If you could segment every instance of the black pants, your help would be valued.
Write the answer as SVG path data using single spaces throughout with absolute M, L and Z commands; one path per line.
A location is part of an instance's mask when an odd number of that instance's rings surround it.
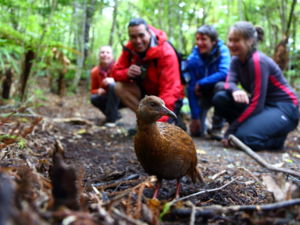
M 118 113 L 119 104 L 120 100 L 119 99 L 116 95 L 114 91 L 114 85 L 110 84 L 108 87 L 107 94 L 102 96 L 95 94 L 91 96 L 91 103 L 101 111 L 103 112 L 106 117 L 106 122 L 115 122 L 119 117 L 119 111 Z
M 288 133 L 297 127 L 299 119 L 299 115 L 298 108 L 294 105 L 290 103 L 278 103 L 270 105 L 266 105 L 263 110 L 263 111 L 249 118 L 244 122 L 241 125 L 234 134 L 238 138 L 251 148 L 254 150 L 273 149 L 282 149 Z M 230 93 L 226 91 L 218 91 L 213 98 L 213 103 L 217 112 L 221 115 L 230 123 L 234 121 L 245 109 L 248 105 L 244 104 L 236 103 Z
M 174 118 L 169 117 L 168 121 L 166 122 L 171 123 L 176 123 L 174 124 L 186 131 L 187 129 L 182 117 L 181 113 L 181 109 L 183 105 L 183 99 L 178 99 L 175 103 L 174 110 L 173 110 L 175 114 L 177 117 L 176 121 Z
M 201 109 L 200 117 L 201 127 L 201 134 L 204 134 L 207 130 L 206 124 L 205 123 L 208 111 L 213 105 L 212 100 L 214 95 L 214 91 L 213 89 L 203 90 L 202 96 L 199 97 L 199 106 Z M 212 117 L 212 129 L 220 129 L 223 127 L 224 123 L 224 119 L 221 114 L 219 114 L 217 110 L 214 110 Z

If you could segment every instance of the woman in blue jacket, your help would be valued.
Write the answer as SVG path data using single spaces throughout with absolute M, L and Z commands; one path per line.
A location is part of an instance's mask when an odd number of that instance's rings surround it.
M 188 58 L 187 70 L 190 76 L 190 79 L 188 83 L 188 96 L 192 119 L 190 125 L 190 132 L 192 136 L 200 136 L 204 135 L 207 129 L 205 125 L 206 115 L 209 109 L 212 105 L 212 99 L 214 92 L 214 87 L 216 83 L 225 80 L 230 64 L 230 54 L 228 49 L 218 37 L 217 31 L 211 25 L 202 25 L 197 31 L 195 36 L 196 44 Z M 223 118 L 214 113 L 212 124 L 212 131 L 219 130 L 223 127 Z

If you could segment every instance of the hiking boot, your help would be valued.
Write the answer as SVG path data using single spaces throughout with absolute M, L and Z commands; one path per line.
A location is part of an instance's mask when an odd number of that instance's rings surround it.
M 129 137 L 130 137 L 134 136 L 137 132 L 137 128 L 129 128 L 127 131 Z
M 210 137 L 212 139 L 219 141 L 221 141 L 223 138 L 222 128 L 209 128 L 211 129 L 207 129 L 207 133 Z
M 106 127 L 111 128 L 116 127 L 116 123 L 112 122 L 107 122 L 103 125 Z

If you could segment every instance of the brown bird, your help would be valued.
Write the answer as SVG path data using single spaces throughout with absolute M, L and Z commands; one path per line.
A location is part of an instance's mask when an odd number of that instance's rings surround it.
M 177 179 L 176 192 L 176 198 L 179 197 L 180 183 L 180 178 L 186 175 L 190 176 L 193 182 L 195 182 L 197 177 L 199 181 L 204 182 L 201 173 L 196 166 L 197 166 L 196 148 L 192 139 L 187 133 L 180 128 L 174 125 L 160 122 L 155 122 L 165 115 L 170 116 L 176 119 L 176 115 L 166 107 L 163 100 L 155 96 L 147 96 L 140 101 L 137 111 L 137 132 L 134 138 L 134 145 L 136 154 L 139 161 L 146 172 L 151 175 L 156 175 L 158 180 L 157 183 L 153 198 L 156 198 L 163 179 L 171 180 L 172 179 Z

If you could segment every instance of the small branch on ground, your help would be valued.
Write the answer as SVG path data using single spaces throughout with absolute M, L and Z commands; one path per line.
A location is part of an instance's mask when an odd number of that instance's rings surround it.
M 94 125 L 93 123 L 87 120 L 82 118 L 73 117 L 71 118 L 56 118 L 52 119 L 53 122 L 64 123 L 70 123 L 80 125 L 92 125 L 90 126 Z
M 191 197 L 193 197 L 199 195 L 208 193 L 218 191 L 223 189 L 227 186 L 234 182 L 237 179 L 234 179 L 229 182 L 220 187 L 212 189 L 205 190 L 191 194 L 187 196 L 182 197 L 177 199 L 174 199 L 174 200 L 169 203 L 172 204 L 173 204 L 179 201 L 185 200 Z
M 268 211 L 285 208 L 291 206 L 300 205 L 300 199 L 299 198 L 270 204 L 260 205 L 239 205 L 233 206 L 223 207 L 219 205 L 214 205 L 207 207 L 200 207 L 202 208 L 197 207 L 195 213 L 196 217 L 204 216 L 209 217 L 240 211 Z M 193 209 L 190 209 L 178 208 L 176 209 L 172 209 L 170 213 L 171 214 L 175 216 L 187 217 L 191 215 Z
M 239 148 L 245 152 L 253 158 L 260 164 L 266 168 L 273 171 L 280 172 L 295 176 L 299 178 L 300 178 L 300 173 L 293 170 L 288 169 L 284 168 L 279 168 L 272 165 L 268 163 L 256 153 L 249 147 L 246 145 L 236 137 L 234 135 L 230 135 L 228 139 L 232 142 Z

